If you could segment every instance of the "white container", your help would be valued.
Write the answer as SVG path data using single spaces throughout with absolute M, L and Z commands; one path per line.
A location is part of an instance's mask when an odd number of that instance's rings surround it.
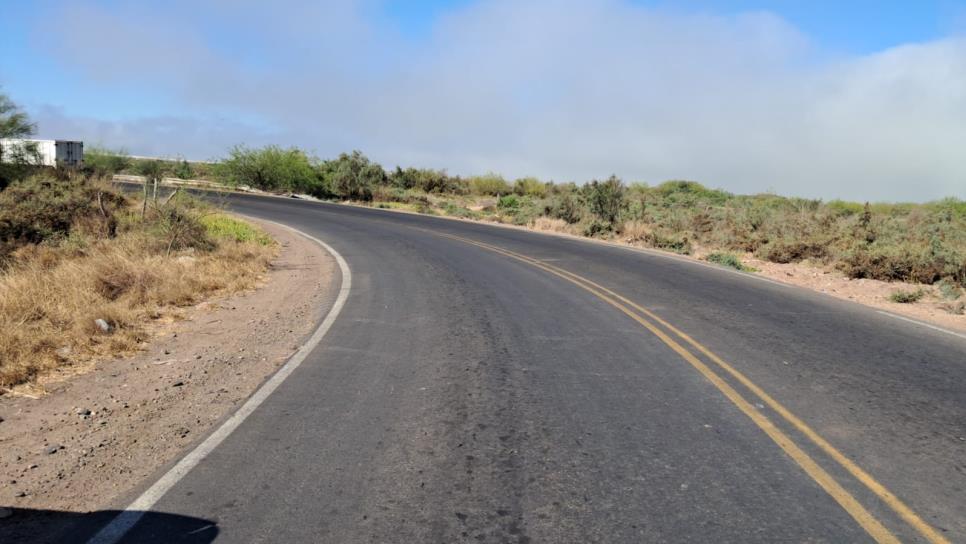
M 14 156 L 25 155 L 29 157 L 32 163 L 35 156 L 39 166 L 55 166 L 60 165 L 72 167 L 82 166 L 83 162 L 83 142 L 77 141 L 55 140 L 17 139 L 2 139 L 0 143 L 0 158 L 4 162 L 10 162 Z M 32 154 L 25 153 L 29 145 L 36 152 Z

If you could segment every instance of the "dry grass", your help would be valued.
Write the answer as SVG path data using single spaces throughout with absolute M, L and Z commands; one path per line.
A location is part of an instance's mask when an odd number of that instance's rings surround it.
M 245 224 L 233 229 L 227 219 L 219 215 L 218 230 L 209 234 L 204 249 L 186 246 L 170 252 L 163 233 L 147 225 L 134 226 L 112 238 L 83 236 L 77 228 L 68 238 L 48 243 L 28 244 L 15 251 L 0 274 L 0 390 L 32 380 L 44 373 L 62 366 L 134 351 L 146 340 L 146 324 L 171 313 L 175 308 L 196 303 L 215 293 L 224 293 L 253 288 L 278 250 L 264 235 L 240 238 L 232 234 L 247 233 L 253 228 Z M 94 322 L 101 318 L 110 325 L 110 332 L 102 331 Z
M 565 233 L 573 233 L 573 230 L 570 225 L 561 219 L 551 218 L 544 216 L 540 216 L 531 221 L 528 225 L 528 228 L 535 230 Z

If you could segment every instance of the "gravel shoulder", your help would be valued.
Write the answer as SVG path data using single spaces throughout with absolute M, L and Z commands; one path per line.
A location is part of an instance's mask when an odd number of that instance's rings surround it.
M 182 320 L 156 324 L 148 348 L 134 356 L 99 362 L 85 373 L 45 385 L 46 396 L 7 395 L 0 398 L 0 541 L 16 535 L 33 540 L 52 527 L 40 512 L 86 513 L 118 506 L 118 501 L 195 443 L 245 399 L 295 352 L 316 327 L 335 297 L 338 268 L 333 258 L 316 244 L 288 230 L 271 224 L 260 224 L 282 247 L 261 286 L 252 291 L 212 300 L 187 309 Z

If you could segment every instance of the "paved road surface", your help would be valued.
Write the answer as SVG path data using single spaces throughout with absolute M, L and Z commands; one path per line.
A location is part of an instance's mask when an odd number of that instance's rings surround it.
M 129 542 L 279 542 L 743 542 L 966 542 L 966 340 L 830 298 L 691 262 L 572 239 L 428 217 L 298 201 L 239 196 L 229 199 L 235 211 L 288 224 L 327 241 L 344 256 L 352 271 L 352 291 L 341 314 L 320 346 L 254 414 L 156 504 L 153 511 L 201 521 L 193 525 L 171 524 L 167 515 L 146 516 L 124 539 Z

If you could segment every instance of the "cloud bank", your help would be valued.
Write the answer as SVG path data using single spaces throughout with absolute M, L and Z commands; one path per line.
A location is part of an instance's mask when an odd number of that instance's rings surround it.
M 897 47 L 866 56 L 835 55 L 823 50 L 783 19 L 766 12 L 726 15 L 659 10 L 617 1 L 477 1 L 449 11 L 436 21 L 429 36 L 404 36 L 376 2 L 214 2 L 202 5 L 180 0 L 160 5 L 108 9 L 74 4 L 42 18 L 45 54 L 69 60 L 62 68 L 109 93 L 114 89 L 138 91 L 176 105 L 167 116 L 119 120 L 91 119 L 81 111 L 47 108 L 32 112 L 43 132 L 122 146 L 135 153 L 214 158 L 234 143 L 299 145 L 324 157 L 358 148 L 386 166 L 411 165 L 444 168 L 461 175 L 496 170 L 510 176 L 534 175 L 558 181 L 582 181 L 615 173 L 629 181 L 695 180 L 736 192 L 770 191 L 811 197 L 918 201 L 966 194 L 966 40 L 957 37 Z

